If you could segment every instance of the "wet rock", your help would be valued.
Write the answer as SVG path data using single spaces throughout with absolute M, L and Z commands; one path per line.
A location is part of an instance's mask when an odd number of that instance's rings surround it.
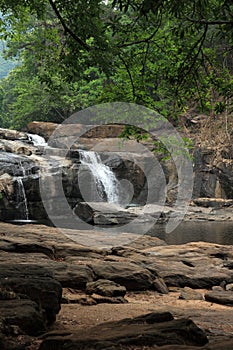
M 233 293 L 231 290 L 227 291 L 221 290 L 223 291 L 219 291 L 213 290 L 214 291 L 210 291 L 205 294 L 205 300 L 216 303 L 226 305 L 233 305 Z
M 0 139 L 13 140 L 28 140 L 28 137 L 26 133 L 17 131 L 15 130 L 6 129 L 0 128 Z
M 63 350 L 66 346 L 69 350 L 86 349 L 109 349 L 114 346 L 119 348 L 125 346 L 151 346 L 156 345 L 161 346 L 169 344 L 188 345 L 202 346 L 209 342 L 204 332 L 199 328 L 191 320 L 183 319 L 174 320 L 171 314 L 167 312 L 159 314 L 153 313 L 134 318 L 135 319 L 125 319 L 120 321 L 101 324 L 87 331 L 83 331 L 82 334 L 76 334 L 64 336 L 48 335 L 41 345 L 39 350 L 46 350 L 50 349 Z
M 104 296 L 111 297 L 124 296 L 126 293 L 126 288 L 114 282 L 109 280 L 99 279 L 98 281 L 92 282 L 87 283 L 86 289 L 86 293 L 89 294 L 94 294 L 92 293 L 98 294 Z
M 185 287 L 181 292 L 179 298 L 179 299 L 186 300 L 203 300 L 203 298 L 202 294 L 196 291 L 191 288 L 187 287 Z

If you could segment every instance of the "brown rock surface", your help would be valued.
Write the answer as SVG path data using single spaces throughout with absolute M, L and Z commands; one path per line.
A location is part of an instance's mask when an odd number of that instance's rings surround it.
M 146 346 L 156 345 L 160 346 L 170 344 L 181 344 L 201 346 L 206 344 L 208 340 L 204 332 L 194 324 L 191 320 L 183 319 L 174 320 L 172 316 L 169 312 L 164 313 L 152 313 L 134 318 L 125 319 L 118 321 L 101 324 L 79 334 L 76 334 L 64 337 L 56 336 L 48 336 L 42 343 L 39 350 L 44 350 L 55 349 L 60 350 L 64 349 L 75 350 L 81 349 L 85 350 L 92 349 L 109 349 L 113 346 L 120 348 L 122 345 L 131 346 L 129 345 Z
M 42 309 L 43 317 L 50 314 L 56 315 L 60 307 L 60 282 L 63 287 L 63 292 L 70 290 L 70 295 L 62 301 L 70 303 L 63 305 L 57 317 L 57 321 L 53 327 L 59 339 L 59 345 L 65 341 L 64 331 L 68 338 L 70 333 L 79 334 L 81 329 L 86 329 L 86 334 L 90 331 L 90 327 L 96 327 L 101 323 L 111 321 L 118 321 L 127 317 L 134 318 L 148 312 L 171 312 L 179 324 L 181 318 L 191 318 L 198 326 L 207 331 L 210 342 L 204 349 L 214 349 L 213 341 L 221 340 L 218 345 L 220 350 L 222 345 L 230 346 L 230 339 L 233 332 L 233 319 L 231 307 L 204 300 L 179 300 L 180 287 L 205 288 L 231 283 L 233 279 L 233 256 L 232 247 L 200 242 L 191 243 L 177 246 L 169 246 L 151 237 L 141 237 L 127 246 L 100 249 L 82 245 L 69 239 L 79 233 L 88 240 L 90 235 L 98 237 L 98 232 L 69 230 L 65 231 L 69 236 L 65 235 L 55 228 L 38 225 L 18 226 L 0 223 L 0 275 L 1 285 L 12 290 L 11 298 L 6 302 L 13 303 L 25 303 L 26 295 L 29 302 L 36 304 Z M 119 301 L 93 293 L 92 299 L 84 293 L 87 283 L 98 282 L 102 277 L 126 287 L 127 291 L 125 298 L 129 302 L 121 304 L 115 304 Z M 169 293 L 163 294 L 157 292 L 156 282 L 161 281 L 162 285 Z M 170 338 L 174 345 L 179 337 L 174 335 Z M 140 325 L 136 325 L 138 334 L 144 330 Z M 149 344 L 147 349 L 156 349 L 156 345 Z M 203 296 L 207 291 L 202 289 L 197 291 Z M 150 327 L 145 332 L 151 340 Z M 122 349 L 132 349 L 123 342 Z M 12 335 L 14 340 L 22 343 L 16 335 Z M 39 341 L 34 350 L 39 348 Z M 138 345 L 138 349 L 142 349 L 142 345 Z M 1 329 L 3 336 L 3 343 L 5 335 Z M 194 348 L 186 345 L 188 349 Z M 49 319 L 44 324 L 45 328 Z M 184 327 L 191 323 L 185 323 Z

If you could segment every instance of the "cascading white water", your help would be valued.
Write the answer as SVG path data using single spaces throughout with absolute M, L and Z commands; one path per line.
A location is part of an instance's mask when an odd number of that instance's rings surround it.
M 100 156 L 96 152 L 88 151 L 80 151 L 80 160 L 81 164 L 85 165 L 89 168 L 92 175 L 94 179 L 96 188 L 101 201 L 105 201 L 113 203 L 119 203 L 119 184 L 117 178 L 109 167 L 102 163 Z
M 23 216 L 24 217 L 20 219 L 27 220 L 29 220 L 29 213 L 27 199 L 24 186 L 23 183 L 22 178 L 18 177 L 16 180 L 18 185 L 18 192 L 17 197 L 18 195 L 18 202 L 20 206 L 20 203 L 23 203 L 23 208 L 21 213 Z
M 27 134 L 29 138 L 32 142 L 34 146 L 47 146 L 47 144 L 45 140 L 42 136 L 35 134 L 28 134 L 30 133 Z

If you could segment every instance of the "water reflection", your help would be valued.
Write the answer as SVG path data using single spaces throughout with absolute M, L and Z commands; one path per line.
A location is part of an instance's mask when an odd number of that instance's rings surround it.
M 164 240 L 169 244 L 182 244 L 190 242 L 199 241 L 211 242 L 214 243 L 228 245 L 233 245 L 233 222 L 183 222 L 171 233 L 167 234 L 163 225 L 156 224 L 148 233 L 149 235 L 157 237 Z

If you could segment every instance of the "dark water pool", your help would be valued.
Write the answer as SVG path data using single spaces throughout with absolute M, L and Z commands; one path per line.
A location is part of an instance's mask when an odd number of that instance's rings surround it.
M 190 242 L 199 241 L 211 242 L 214 243 L 228 245 L 233 245 L 233 222 L 183 222 L 171 233 L 166 233 L 164 225 L 156 225 L 150 230 L 148 234 L 159 238 L 165 240 L 169 244 L 182 244 Z

